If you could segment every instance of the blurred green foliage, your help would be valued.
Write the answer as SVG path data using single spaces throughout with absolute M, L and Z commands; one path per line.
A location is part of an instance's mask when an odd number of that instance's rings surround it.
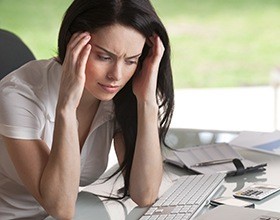
M 166 26 L 170 36 L 172 51 L 172 64 L 176 88 L 199 87 L 218 87 L 264 85 L 269 83 L 270 71 L 276 66 L 280 66 L 280 0 L 206 0 L 202 1 L 194 0 L 152 0 L 156 10 Z M 72 0 L 0 0 L 0 28 L 8 29 L 18 34 L 31 49 L 38 59 L 45 59 L 56 55 L 57 47 L 57 36 L 63 14 Z

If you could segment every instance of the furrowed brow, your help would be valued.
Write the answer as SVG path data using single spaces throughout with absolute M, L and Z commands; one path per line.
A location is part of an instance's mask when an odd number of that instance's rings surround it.
M 117 55 L 102 47 L 98 45 L 94 44 L 94 46 L 102 50 L 112 56 L 117 57 Z M 140 57 L 142 53 L 139 53 L 139 54 L 128 57 L 125 59 L 132 59 Z
M 118 57 L 117 56 L 117 55 L 102 47 L 95 44 L 94 45 L 94 46 L 102 50 L 112 56 Z

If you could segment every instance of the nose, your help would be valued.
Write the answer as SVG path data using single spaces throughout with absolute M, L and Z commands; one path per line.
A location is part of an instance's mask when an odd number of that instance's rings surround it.
M 112 81 L 119 81 L 121 79 L 122 75 L 122 67 L 120 63 L 116 62 L 108 72 L 107 74 L 107 78 Z

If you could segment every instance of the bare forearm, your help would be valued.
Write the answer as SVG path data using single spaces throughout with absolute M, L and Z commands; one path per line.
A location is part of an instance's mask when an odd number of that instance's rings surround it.
M 40 193 L 47 209 L 50 208 L 50 210 L 46 210 L 52 212 L 55 207 L 54 213 L 58 210 L 62 211 L 68 208 L 68 212 L 74 209 L 75 204 L 78 192 L 80 169 L 80 155 L 77 124 L 76 121 L 76 115 L 75 111 L 65 111 L 57 110 L 53 142 L 48 162 L 43 173 L 40 184 Z
M 146 103 L 138 103 L 138 128 L 135 151 L 131 173 L 130 186 L 130 192 L 131 196 L 134 200 L 139 201 L 139 205 L 146 205 L 152 203 L 156 198 L 158 194 L 158 190 L 162 179 L 162 158 L 161 154 L 159 137 L 158 132 L 158 107 L 156 104 Z

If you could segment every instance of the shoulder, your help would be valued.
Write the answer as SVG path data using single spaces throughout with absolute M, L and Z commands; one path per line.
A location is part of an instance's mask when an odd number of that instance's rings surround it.
M 59 87 L 59 81 L 61 74 L 61 65 L 53 59 L 48 60 L 39 60 L 31 61 L 27 63 L 18 69 L 12 72 L 5 77 L 0 81 L 0 96 L 6 93 L 15 91 L 20 92 L 29 92 L 35 93 L 39 92 L 42 93 L 45 88 Z
M 0 105 L 8 109 L 13 108 L 13 109 L 19 106 L 28 106 L 33 109 L 35 105 L 37 109 L 41 109 L 43 111 L 49 111 L 55 106 L 55 102 L 59 88 L 60 79 L 61 73 L 61 65 L 53 59 L 48 60 L 41 60 L 31 61 L 27 63 L 18 69 L 12 72 L 5 77 L 0 81 Z
M 28 84 L 38 84 L 48 75 L 58 75 L 61 71 L 61 65 L 53 59 L 48 59 L 50 60 L 33 60 L 25 64 L 19 68 L 14 71 L 10 73 L 1 80 L 0 86 L 8 82 L 12 82 L 21 81 L 25 82 Z

